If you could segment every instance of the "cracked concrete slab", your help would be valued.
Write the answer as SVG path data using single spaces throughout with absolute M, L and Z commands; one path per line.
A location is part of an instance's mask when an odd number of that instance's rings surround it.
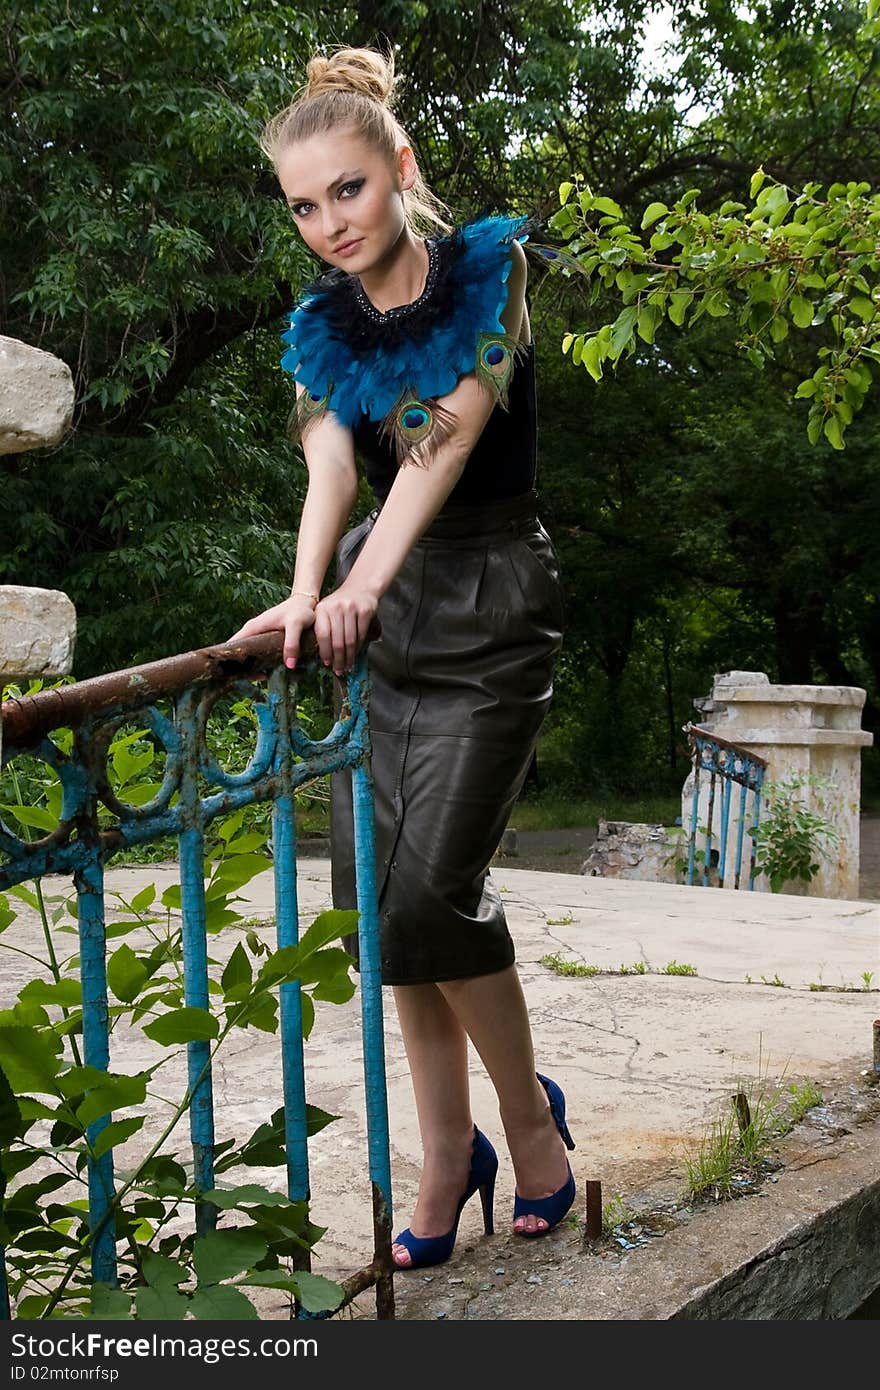
M 514 1183 L 491 1086 L 475 1054 L 470 1057 L 474 1116 L 499 1151 L 495 1237 L 483 1238 L 477 1202 L 464 1209 L 457 1249 L 447 1266 L 395 1279 L 399 1317 L 669 1318 L 707 1287 L 806 1221 L 867 1189 L 880 1175 L 877 1143 L 880 1124 L 873 1114 L 816 1130 L 824 1148 L 816 1160 L 809 1123 L 799 1126 L 790 1152 L 811 1159 L 804 1172 L 786 1169 L 752 1197 L 687 1212 L 683 1157 L 739 1083 L 814 1081 L 832 1105 L 855 1090 L 867 1092 L 874 1018 L 880 1014 L 880 903 L 741 893 L 497 868 L 492 873 L 505 902 L 533 1024 L 538 1064 L 564 1087 L 576 1150 L 570 1158 L 581 1193 L 574 1218 L 540 1241 L 517 1240 L 507 1230 Z M 331 1277 L 345 1276 L 371 1258 L 371 1225 L 359 1032 L 359 995 L 343 1006 L 320 1003 L 306 1051 L 307 1097 L 341 1118 L 309 1142 L 314 1220 L 329 1229 L 315 1250 L 314 1269 Z M 282 1102 L 277 1037 L 250 1030 L 229 1046 L 214 1075 L 218 1138 L 249 1133 Z M 386 991 L 385 1022 L 395 1227 L 405 1225 L 419 1184 L 419 1142 L 413 1100 L 390 991 Z M 577 1218 L 586 1179 L 601 1180 L 605 1203 L 615 1194 L 635 1210 L 647 1203 L 679 1212 L 668 1235 L 636 1250 L 585 1254 Z M 303 926 L 331 902 L 327 860 L 302 860 L 297 874 Z M 178 878 L 176 866 L 108 870 L 107 884 L 132 895 L 151 881 L 163 888 Z M 243 889 L 246 913 L 269 919 L 273 910 L 272 875 L 264 874 Z M 123 1070 L 147 1060 L 142 1037 L 114 1035 L 112 1065 Z M 5 966 L 1 1002 L 6 1006 L 31 974 L 29 961 L 12 955 Z M 564 978 L 540 963 L 553 953 L 609 973 Z M 25 913 L 5 937 L 12 944 L 37 949 L 39 926 Z M 224 960 L 240 937 L 234 930 L 210 939 L 211 955 Z M 287 1317 L 281 1301 L 267 1293 L 259 1302 L 262 1318 Z M 247 1170 L 249 1178 L 277 1186 L 280 1170 Z M 364 1294 L 348 1315 L 372 1317 L 371 1295 Z M 659 974 L 672 961 L 695 967 L 693 976 Z M 643 975 L 612 973 L 641 959 L 649 967 Z M 813 1159 L 837 1175 L 818 1182 Z M 274 929 L 268 920 L 257 931 L 271 943 Z M 60 892 L 59 880 L 46 879 L 46 892 Z

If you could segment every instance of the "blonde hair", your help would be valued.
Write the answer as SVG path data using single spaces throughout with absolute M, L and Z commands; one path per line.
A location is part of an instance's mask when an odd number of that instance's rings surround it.
M 259 140 L 260 147 L 277 169 L 280 152 L 296 142 L 334 130 L 353 130 L 371 147 L 384 155 L 390 165 L 402 145 L 413 147 L 408 135 L 390 108 L 396 83 L 393 57 L 369 48 L 338 47 L 327 56 L 317 55 L 308 60 L 306 81 L 293 102 L 268 120 Z M 406 222 L 413 233 L 453 230 L 450 210 L 429 188 L 418 171 L 414 185 L 403 193 Z

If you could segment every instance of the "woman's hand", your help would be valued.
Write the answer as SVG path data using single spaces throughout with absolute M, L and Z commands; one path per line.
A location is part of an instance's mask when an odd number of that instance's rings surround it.
M 300 644 L 303 631 L 316 625 L 316 610 L 307 597 L 292 594 L 289 598 L 251 619 L 228 640 L 233 641 L 279 630 L 284 632 L 283 659 L 287 667 L 294 668 L 300 655 Z
M 378 599 L 376 595 L 360 586 L 351 585 L 347 579 L 342 585 L 319 602 L 315 611 L 314 630 L 320 656 L 325 665 L 331 665 L 336 675 L 341 675 L 352 668 L 358 649 L 366 639 L 368 631 L 377 611 Z

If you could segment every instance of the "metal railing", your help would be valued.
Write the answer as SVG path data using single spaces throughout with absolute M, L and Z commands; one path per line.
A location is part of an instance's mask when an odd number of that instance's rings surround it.
M 344 685 L 344 703 L 332 731 L 321 741 L 310 740 L 296 718 L 297 678 L 282 665 L 280 632 L 189 653 L 6 702 L 2 707 L 4 764 L 25 753 L 47 762 L 60 778 L 63 800 L 59 826 L 35 842 L 22 840 L 0 821 L 0 890 L 51 873 L 73 876 L 78 905 L 84 1065 L 107 1071 L 110 1062 L 104 887 L 104 865 L 118 850 L 175 834 L 179 843 L 185 1005 L 207 1010 L 209 998 L 204 867 L 205 830 L 216 817 L 270 799 L 278 949 L 299 941 L 294 794 L 307 780 L 348 767 L 352 769 L 361 1002 L 369 1171 L 372 1188 L 374 1248 L 372 1262 L 343 1281 L 344 1302 L 375 1285 L 378 1317 L 393 1317 L 390 1164 L 374 854 L 372 785 L 369 771 L 368 684 L 365 648 Z M 289 1200 L 304 1203 L 310 1196 L 300 986 L 296 980 L 279 988 L 280 1042 Z M 118 800 L 111 788 L 106 763 L 113 734 L 134 719 L 142 721 L 165 752 L 164 778 L 152 799 L 141 807 Z M 214 1116 L 209 1042 L 186 1043 L 195 1188 L 202 1194 L 214 1188 Z M 256 744 L 246 769 L 233 774 L 222 767 L 206 743 L 207 719 L 218 700 L 229 695 L 252 698 L 257 723 Z M 88 1163 L 92 1281 L 116 1285 L 116 1239 L 110 1214 L 114 1195 L 113 1148 Z M 196 1203 L 196 1234 L 212 1229 L 218 1212 L 211 1202 Z M 73 730 L 72 751 L 66 753 L 48 736 L 60 727 Z M 86 1130 L 90 1149 L 112 1117 L 104 1116 Z M 0 1249 L 0 1304 L 10 1316 L 2 1254 Z M 99 803 L 113 816 L 111 825 L 99 823 Z M 173 715 L 161 712 L 158 701 L 171 702 Z
M 703 857 L 700 886 L 712 886 L 712 872 L 717 869 L 715 886 L 725 887 L 730 855 L 729 839 L 735 839 L 732 847 L 734 888 L 739 890 L 742 876 L 745 833 L 748 825 L 749 858 L 748 863 L 748 888 L 753 891 L 756 872 L 757 836 L 761 810 L 761 793 L 767 767 L 766 761 L 747 750 L 727 741 L 708 730 L 690 723 L 683 727 L 689 741 L 694 768 L 694 781 L 688 842 L 687 883 L 692 886 L 696 882 L 698 852 Z M 701 797 L 701 773 L 709 775 L 705 825 L 699 825 Z M 740 786 L 739 813 L 734 822 L 735 837 L 731 825 L 731 806 L 734 785 Z M 714 822 L 716 804 L 720 800 L 720 825 L 716 833 Z M 697 846 L 699 837 L 703 837 L 703 850 L 698 851 Z M 716 793 L 719 780 L 721 784 L 720 798 Z

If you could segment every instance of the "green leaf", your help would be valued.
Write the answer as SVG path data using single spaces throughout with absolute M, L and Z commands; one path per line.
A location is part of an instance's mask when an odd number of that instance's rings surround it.
M 220 1028 L 219 1021 L 203 1008 L 187 1006 L 162 1015 L 159 1019 L 144 1027 L 143 1032 L 152 1040 L 164 1046 L 168 1046 L 196 1040 L 201 1041 L 215 1039 L 219 1034 Z
M 126 1003 L 131 1002 L 140 992 L 150 978 L 150 971 L 127 944 L 122 944 L 109 959 L 107 966 L 107 985 L 118 1000 Z
M 571 193 L 574 186 L 572 182 L 566 181 L 560 184 L 558 192 L 560 204 L 564 205 L 567 201 Z
M 93 1318 L 105 1320 L 129 1320 L 131 1313 L 131 1298 L 129 1294 L 111 1286 L 105 1283 L 94 1283 L 91 1288 L 91 1296 L 90 1311 Z
M 198 1287 L 193 1293 L 190 1302 L 190 1311 L 199 1320 L 237 1321 L 244 1320 L 258 1320 L 259 1314 L 250 1299 L 236 1287 L 225 1285 Z
M 813 397 L 817 390 L 817 384 L 812 378 L 808 378 L 800 383 L 795 393 L 796 399 Z
M 200 1285 L 215 1284 L 250 1269 L 266 1256 L 268 1249 L 267 1241 L 252 1227 L 210 1231 L 196 1240 L 193 1255 L 193 1263 Z
M 76 1118 L 82 1125 L 86 1126 L 118 1109 L 144 1102 L 146 1095 L 147 1073 L 141 1073 L 130 1076 L 124 1075 L 112 1076 L 108 1082 L 89 1090 L 76 1110 Z
M 666 204 L 662 202 L 652 202 L 644 212 L 641 222 L 641 228 L 645 229 L 649 227 L 668 211 Z
M 37 1033 L 34 1029 L 20 1026 L 0 1026 L 0 1065 L 15 1093 L 32 1092 L 55 1094 L 57 1090 L 57 1075 L 61 1065 L 61 1058 L 55 1053 L 61 1049 L 61 1041 L 50 1034 Z
M 94 1152 L 97 1159 L 111 1149 L 124 1142 L 140 1129 L 144 1123 L 146 1116 L 124 1118 L 120 1120 L 111 1122 L 102 1130 L 94 1144 Z
M 866 322 L 873 318 L 878 308 L 871 300 L 861 296 L 856 296 L 849 301 L 848 307 L 850 311 L 861 319 Z
M 142 1261 L 143 1271 L 149 1285 L 156 1289 L 174 1290 L 176 1286 L 187 1281 L 190 1277 L 190 1271 L 181 1264 L 158 1252 L 151 1250 L 143 1252 Z
M 613 360 L 617 360 L 625 349 L 633 342 L 634 330 L 638 315 L 638 309 L 634 306 L 630 306 L 622 311 L 612 326 L 611 333 L 611 348 L 610 355 Z
M 260 1184 L 245 1184 L 229 1189 L 214 1189 L 204 1194 L 205 1199 L 221 1209 L 233 1209 L 238 1206 L 250 1203 L 262 1203 L 268 1205 L 286 1205 L 289 1200 L 285 1194 L 271 1191 Z
M 602 350 L 598 338 L 594 336 L 586 341 L 584 345 L 582 360 L 584 366 L 587 371 L 596 382 L 600 380 L 603 374 L 601 362 L 602 358 Z
M 161 901 L 164 906 L 170 909 L 179 911 L 181 908 L 181 885 L 178 883 L 171 885 L 165 889 L 161 896 Z
M 135 1295 L 138 1319 L 144 1321 L 184 1320 L 190 1309 L 190 1299 L 171 1286 L 155 1287 L 151 1286 L 138 1288 Z
M 24 1118 L 9 1081 L 4 1072 L 0 1069 L 0 1150 L 8 1146 L 18 1136 L 23 1132 Z
M 639 337 L 648 344 L 653 344 L 656 328 L 662 316 L 662 312 L 654 305 L 646 304 L 640 309 L 638 314 L 637 329 Z
M 683 324 L 686 311 L 693 299 L 693 292 L 688 289 L 677 289 L 672 291 L 670 295 L 668 315 L 672 323 L 680 328 Z
M 27 827 L 49 831 L 56 829 L 58 825 L 58 818 L 52 816 L 50 812 L 38 807 L 27 807 L 16 804 L 0 805 L 0 809 L 11 815 L 22 825 Z
M 222 896 L 226 896 L 248 883 L 257 875 L 271 868 L 271 861 L 267 855 L 244 854 L 234 856 L 228 860 L 224 860 L 213 877 L 205 895 L 208 902 Z
M 561 348 L 563 355 L 567 354 L 576 335 L 569 333 L 564 335 Z
M 221 977 L 221 983 L 224 993 L 228 994 L 231 989 L 242 984 L 249 986 L 252 980 L 252 968 L 248 955 L 240 941 L 233 951 Z
M 312 1029 L 314 1025 L 315 1015 L 314 1005 L 311 997 L 308 993 L 303 992 L 300 997 L 302 1024 L 302 1032 L 303 1038 L 307 1040 L 310 1036 Z
M 803 329 L 811 326 L 813 318 L 813 305 L 807 298 L 797 295 L 793 295 L 790 301 L 790 306 L 792 318 L 796 326 Z
M 80 980 L 66 978 L 56 981 L 32 980 L 21 989 L 19 999 L 24 1003 L 46 1005 L 73 1006 L 82 1004 L 82 989 Z
M 157 892 L 156 884 L 150 884 L 132 898 L 130 905 L 133 910 L 139 913 L 147 910 L 155 900 Z
M 341 1303 L 345 1293 L 340 1286 L 327 1278 L 304 1271 L 297 1271 L 295 1276 L 299 1289 L 299 1301 L 306 1312 L 314 1313 L 335 1310 Z
M 823 429 L 826 438 L 835 450 L 842 451 L 845 447 L 843 442 L 841 425 L 839 420 L 834 415 L 825 421 Z
M 766 176 L 762 168 L 752 175 L 750 182 L 749 195 L 753 202 L 764 183 Z

